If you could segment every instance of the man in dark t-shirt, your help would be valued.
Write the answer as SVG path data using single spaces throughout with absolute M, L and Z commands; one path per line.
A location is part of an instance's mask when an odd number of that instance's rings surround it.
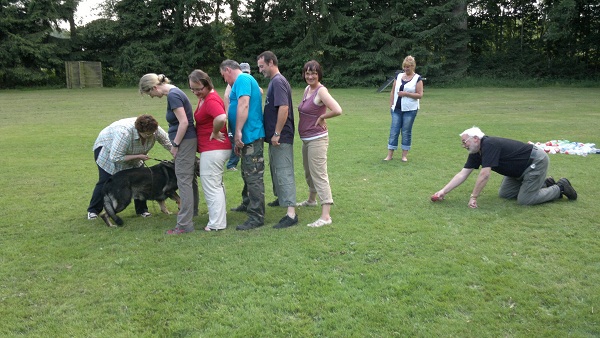
M 561 198 L 565 196 L 570 200 L 577 200 L 577 194 L 567 178 L 562 178 L 556 183 L 552 177 L 546 178 L 549 161 L 548 155 L 541 149 L 533 145 L 510 139 L 486 136 L 479 128 L 473 127 L 460 134 L 463 147 L 469 151 L 469 155 L 463 169 L 453 177 L 447 185 L 431 197 L 432 201 L 444 200 L 445 195 L 463 183 L 469 176 L 474 169 L 481 169 L 474 188 L 469 200 L 468 207 L 477 208 L 477 199 L 488 181 L 492 170 L 504 176 L 499 192 L 500 197 L 509 199 L 516 198 L 520 205 L 534 205 Z
M 267 205 L 272 206 L 279 206 L 287 208 L 286 215 L 273 227 L 279 229 L 292 226 L 298 223 L 298 217 L 295 210 L 296 202 L 296 192 L 293 157 L 293 142 L 295 130 L 291 88 L 287 80 L 279 71 L 277 58 L 273 52 L 265 51 L 256 58 L 259 70 L 264 76 L 270 79 L 265 102 L 263 119 L 265 130 L 265 142 L 269 144 L 269 164 L 273 186 L 273 192 L 277 199 Z

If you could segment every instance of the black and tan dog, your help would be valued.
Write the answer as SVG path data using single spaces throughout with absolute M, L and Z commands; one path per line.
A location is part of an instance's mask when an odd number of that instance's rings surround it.
M 165 205 L 165 201 L 168 197 L 174 200 L 180 205 L 180 198 L 176 191 L 178 187 L 173 161 L 161 161 L 160 163 L 151 167 L 144 167 L 129 169 L 118 172 L 109 179 L 105 184 L 103 188 L 104 202 L 104 211 L 99 215 L 110 228 L 115 226 L 111 221 L 111 219 L 115 221 L 118 226 L 123 226 L 123 220 L 116 214 L 122 211 L 130 204 L 132 199 L 147 200 L 156 200 L 159 204 L 161 211 L 166 214 L 171 214 Z

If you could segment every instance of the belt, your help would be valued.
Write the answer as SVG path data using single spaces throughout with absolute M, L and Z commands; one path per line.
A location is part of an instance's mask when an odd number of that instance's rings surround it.
M 533 158 L 530 157 L 527 163 L 527 167 L 531 166 L 533 162 Z

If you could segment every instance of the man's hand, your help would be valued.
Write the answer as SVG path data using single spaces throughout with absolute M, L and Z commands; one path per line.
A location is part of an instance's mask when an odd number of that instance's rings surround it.
M 471 196 L 468 204 L 469 208 L 476 208 L 478 207 L 476 197 L 472 196 Z
M 280 136 L 273 135 L 273 137 L 271 139 L 271 144 L 274 146 L 278 146 L 280 145 L 279 140 L 280 140 Z
M 240 131 L 236 131 L 235 135 L 234 140 L 236 147 L 240 148 L 240 149 L 244 147 L 244 144 L 241 139 L 242 139 L 242 132 Z
M 441 189 L 440 191 L 439 191 L 435 193 L 431 196 L 431 201 L 436 202 L 436 201 L 440 201 L 444 200 L 445 194 Z

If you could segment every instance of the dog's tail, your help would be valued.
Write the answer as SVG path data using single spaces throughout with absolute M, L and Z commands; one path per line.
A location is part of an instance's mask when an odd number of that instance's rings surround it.
M 110 193 L 108 193 L 104 195 L 104 208 L 106 212 L 110 217 L 112 219 L 113 219 L 118 226 L 122 226 L 124 222 L 123 221 L 116 213 L 113 204 L 113 200 Z

